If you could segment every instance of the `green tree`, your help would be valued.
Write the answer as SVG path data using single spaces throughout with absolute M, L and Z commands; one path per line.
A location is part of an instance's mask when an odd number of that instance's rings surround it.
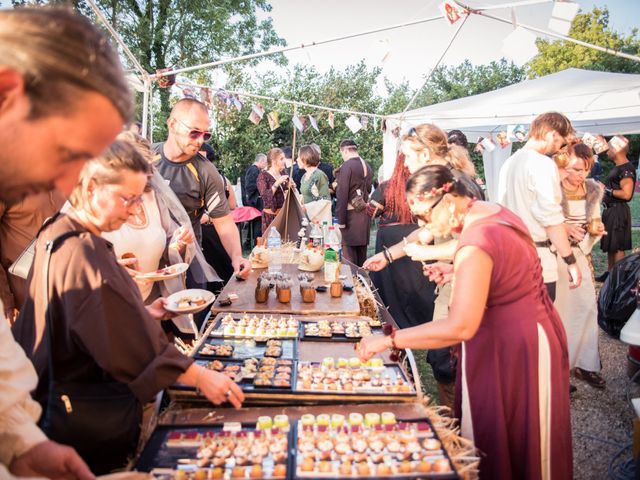
M 258 11 L 270 12 L 271 7 L 267 0 L 99 0 L 95 1 L 145 70 L 152 73 L 159 69 L 191 66 L 218 60 L 266 50 L 273 46 L 285 45 L 285 41 L 274 32 L 271 18 L 259 20 Z M 164 138 L 166 131 L 165 121 L 170 109 L 170 90 L 155 88 L 154 94 L 160 98 L 155 121 L 155 138 Z M 91 10 L 85 0 L 76 0 L 72 2 L 80 12 L 93 18 Z M 29 3 L 64 3 L 57 0 L 12 0 L 14 7 Z M 188 75 L 192 78 L 206 81 L 208 77 L 206 70 Z M 281 63 L 285 62 L 284 56 L 276 56 L 275 60 Z M 260 60 L 255 60 L 244 65 L 254 65 Z
M 528 73 L 531 78 L 546 75 L 572 67 L 592 70 L 625 73 L 640 73 L 640 63 L 565 41 L 552 41 L 540 39 L 536 41 L 539 51 L 538 55 L 532 59 L 528 65 Z M 609 9 L 595 7 L 592 11 L 578 14 L 573 21 L 569 34 L 572 38 L 600 46 L 636 55 L 640 54 L 640 41 L 636 28 L 627 36 L 609 29 Z

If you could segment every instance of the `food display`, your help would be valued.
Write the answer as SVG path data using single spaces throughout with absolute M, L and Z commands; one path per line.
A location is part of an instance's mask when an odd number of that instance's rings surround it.
M 317 322 L 312 322 L 304 323 L 304 338 L 321 339 L 330 339 L 356 341 L 364 337 L 372 335 L 372 329 L 369 322 L 363 320 L 357 321 L 320 320 Z
M 240 426 L 239 431 L 224 431 L 218 428 L 204 427 L 196 429 L 190 428 L 169 429 L 161 428 L 155 431 L 136 466 L 138 471 L 149 471 L 156 476 L 182 480 L 228 479 L 230 478 L 283 479 L 287 477 L 289 425 L 288 419 L 276 418 L 270 423 L 284 426 L 263 429 L 244 427 Z
M 190 265 L 186 263 L 178 263 L 173 265 L 172 265 L 156 270 L 152 272 L 140 273 L 136 275 L 137 278 L 147 280 L 158 280 L 174 278 L 186 272 Z M 137 258 L 134 254 L 130 253 L 126 253 L 122 255 L 122 259 L 131 258 Z
M 292 359 L 296 358 L 297 344 L 297 338 L 270 339 L 258 337 L 254 338 L 241 338 L 213 337 L 209 336 L 203 338 L 201 345 L 197 348 L 194 356 L 197 358 L 218 358 L 240 360 L 251 358 L 271 357 L 278 358 L 288 358 Z
M 199 306 L 203 305 L 207 302 L 204 297 L 200 295 L 184 295 L 177 299 L 175 303 L 175 307 L 173 308 L 180 309 L 188 309 Z
M 363 364 L 357 357 L 349 358 L 337 358 L 327 357 L 321 363 L 305 362 L 299 362 L 297 368 L 297 379 L 296 390 L 317 393 L 370 394 L 408 395 L 416 393 L 414 387 L 409 383 L 398 365 L 384 365 L 383 360 L 376 357 Z
M 256 387 L 260 389 L 265 388 L 281 388 L 290 389 L 292 385 L 292 380 L 295 367 L 295 361 L 288 359 L 278 359 L 267 357 L 259 359 L 255 358 L 246 359 L 242 362 L 227 362 L 219 360 L 214 360 L 204 364 L 206 368 L 223 373 L 236 382 L 245 390 L 255 390 Z
M 299 321 L 291 316 L 263 315 L 262 316 L 245 314 L 239 317 L 230 313 L 221 318 L 217 326 L 212 330 L 211 335 L 216 336 L 247 338 L 263 337 L 271 339 L 276 338 L 291 338 L 298 337 Z
M 440 441 L 428 421 L 408 422 L 397 421 L 393 412 L 371 413 L 362 414 L 355 412 L 347 415 L 337 414 L 303 415 L 297 424 L 296 433 L 295 478 L 374 478 L 391 476 L 405 478 L 458 478 Z

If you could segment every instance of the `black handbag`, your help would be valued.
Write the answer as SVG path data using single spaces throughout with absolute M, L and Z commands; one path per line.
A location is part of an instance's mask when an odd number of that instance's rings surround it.
M 127 385 L 114 380 L 104 371 L 104 382 L 87 383 L 55 381 L 53 365 L 53 322 L 48 307 L 50 298 L 49 281 L 49 266 L 52 253 L 68 238 L 81 235 L 77 230 L 60 235 L 46 244 L 43 271 L 43 300 L 45 308 L 45 333 L 48 351 L 48 390 L 40 426 L 50 439 L 74 447 L 96 475 L 108 473 L 115 469 L 125 467 L 129 457 L 135 453 L 140 433 L 140 425 L 142 417 L 142 406 Z

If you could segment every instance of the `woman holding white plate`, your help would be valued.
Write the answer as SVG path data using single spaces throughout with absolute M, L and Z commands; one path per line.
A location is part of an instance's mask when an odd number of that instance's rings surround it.
M 215 404 L 228 401 L 239 408 L 244 398 L 241 389 L 225 375 L 206 369 L 180 353 L 163 333 L 158 321 L 173 316 L 165 307 L 165 299 L 159 298 L 146 307 L 132 279 L 118 263 L 111 244 L 103 238 L 103 233 L 118 229 L 140 208 L 150 169 L 148 162 L 131 144 L 116 141 L 103 155 L 87 163 L 82 172 L 79 184 L 70 197 L 71 208 L 43 230 L 37 239 L 32 273 L 29 279 L 29 296 L 13 329 L 13 334 L 33 363 L 39 378 L 34 396 L 45 408 L 58 399 L 50 395 L 52 385 L 86 385 L 87 389 L 108 388 L 127 398 L 127 412 L 131 409 L 131 429 L 123 434 L 121 425 L 113 425 L 114 438 L 99 438 L 100 448 L 87 448 L 86 439 L 92 436 L 87 431 L 82 441 L 69 441 L 97 475 L 125 465 L 128 456 L 134 452 L 137 444 L 142 416 L 141 405 L 151 400 L 161 390 L 177 382 L 194 387 Z M 51 252 L 48 276 L 44 276 L 47 244 L 65 234 L 72 234 Z M 67 411 L 73 407 L 74 398 L 68 399 Z M 92 415 L 100 416 L 101 412 L 96 408 Z

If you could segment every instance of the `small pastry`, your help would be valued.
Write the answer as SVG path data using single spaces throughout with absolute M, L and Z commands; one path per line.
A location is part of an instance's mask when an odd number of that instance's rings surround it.
M 261 416 L 258 418 L 257 427 L 260 430 L 264 430 L 271 429 L 273 425 L 273 421 L 271 417 L 267 416 Z
M 376 470 L 376 474 L 379 476 L 388 476 L 392 474 L 391 467 L 385 464 L 379 464 Z
M 310 426 L 314 425 L 315 421 L 315 419 L 314 415 L 310 414 L 306 414 L 302 415 L 301 420 L 302 425 L 306 426 Z
M 257 464 L 251 467 L 250 472 L 249 474 L 250 478 L 262 478 L 263 476 L 263 470 L 261 465 Z
M 289 419 L 287 415 L 276 415 L 274 418 L 273 425 L 278 428 L 285 428 L 289 427 Z
M 316 417 L 316 419 L 317 425 L 324 426 L 328 426 L 330 425 L 331 417 L 327 414 L 321 414 Z
M 365 426 L 371 427 L 380 424 L 380 415 L 377 413 L 366 413 L 365 416 L 364 420 Z
M 370 470 L 369 466 L 366 462 L 362 462 L 357 465 L 357 474 L 360 476 L 370 476 Z
M 231 476 L 231 478 L 245 478 L 245 469 L 242 467 L 237 466 L 232 469 Z
M 445 458 L 436 459 L 432 466 L 432 471 L 441 473 L 443 472 L 447 472 L 451 471 L 450 465 L 448 460 Z
M 428 438 L 426 439 L 425 439 L 422 445 L 426 450 L 437 450 L 441 448 L 441 444 L 437 439 L 433 438 Z
M 350 476 L 353 474 L 351 462 L 345 462 L 340 465 L 339 470 L 339 474 L 342 476 Z
M 394 413 L 390 412 L 383 412 L 381 415 L 381 423 L 384 425 L 391 425 L 396 423 L 396 418 Z
M 349 414 L 349 424 L 352 426 L 359 426 L 363 423 L 363 418 L 362 414 L 355 412 Z
M 336 429 L 340 428 L 344 425 L 345 419 L 344 415 L 338 414 L 333 414 L 331 417 L 331 424 L 332 428 Z
M 286 464 L 276 464 L 274 467 L 272 475 L 274 477 L 286 477 L 287 469 Z
M 420 473 L 427 473 L 431 471 L 431 463 L 427 461 L 421 461 L 416 467 L 416 471 Z

